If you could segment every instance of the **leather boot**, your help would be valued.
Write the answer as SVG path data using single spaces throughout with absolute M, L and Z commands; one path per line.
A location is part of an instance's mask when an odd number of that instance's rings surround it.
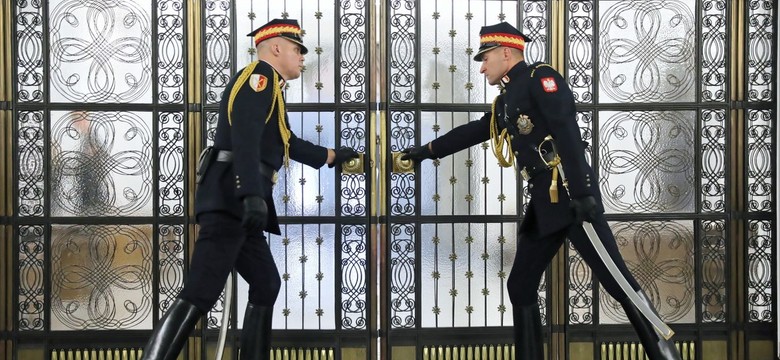
M 628 298 L 622 304 L 625 312 L 636 331 L 644 348 L 646 354 L 650 360 L 680 360 L 681 357 L 678 350 L 672 340 L 667 340 L 657 333 L 655 329 L 652 325 L 640 312 Z M 639 290 L 637 292 L 644 303 L 648 305 L 650 309 L 657 313 L 653 305 L 643 291 Z
M 192 304 L 182 299 L 177 298 L 173 303 L 168 311 L 157 325 L 143 351 L 143 360 L 172 360 L 177 358 L 189 335 L 197 322 L 203 314 Z
M 265 306 L 258 306 L 248 303 L 245 313 L 241 335 L 240 352 L 239 360 L 269 360 L 270 356 L 270 344 L 271 336 L 273 307 Z
M 544 352 L 542 339 L 542 335 L 540 311 L 538 304 L 534 304 L 517 307 L 513 307 L 515 354 L 515 360 L 543 360 Z

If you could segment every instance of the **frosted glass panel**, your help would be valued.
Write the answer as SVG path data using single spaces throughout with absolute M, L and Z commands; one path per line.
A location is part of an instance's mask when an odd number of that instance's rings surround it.
M 695 142 L 694 131 L 696 120 L 696 111 L 644 111 L 622 112 L 605 111 L 599 113 L 600 124 L 599 141 L 599 179 L 606 211 L 610 213 L 663 212 L 692 212 L 695 208 L 694 146 Z
M 421 299 L 422 327 L 455 327 L 512 325 L 511 309 L 505 282 L 513 264 L 516 247 L 516 224 L 477 224 L 457 224 L 423 224 L 420 238 L 421 246 L 421 287 L 425 290 Z
M 282 280 L 282 287 L 274 307 L 273 329 L 336 329 L 336 312 L 340 309 L 335 303 L 336 280 L 342 275 L 336 272 L 336 255 L 340 250 L 335 247 L 335 226 L 331 224 L 309 225 L 291 224 L 282 227 L 282 236 L 270 235 L 269 244 Z M 238 318 L 239 329 L 243 321 L 243 317 L 247 302 L 248 285 L 239 275 L 237 288 Z

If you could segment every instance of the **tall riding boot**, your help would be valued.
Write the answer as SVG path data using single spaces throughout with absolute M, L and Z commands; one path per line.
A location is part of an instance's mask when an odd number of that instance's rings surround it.
M 245 314 L 241 336 L 240 351 L 240 360 L 268 360 L 270 356 L 270 346 L 271 336 L 273 307 L 265 306 L 258 306 L 248 303 Z
M 650 360 L 681 360 L 679 352 L 672 341 L 664 339 L 655 329 L 651 323 L 640 312 L 628 298 L 622 304 L 625 312 L 636 331 L 644 348 L 646 353 Z M 643 291 L 639 290 L 637 292 L 644 303 L 648 305 L 650 309 L 657 313 L 653 305 Z
M 513 307 L 514 330 L 515 356 L 515 360 L 542 360 L 544 355 L 541 324 L 540 310 L 538 304 L 534 303 L 535 304 L 517 307 Z
M 177 358 L 189 335 L 202 314 L 194 305 L 182 299 L 177 298 L 173 303 L 170 308 L 161 321 L 154 330 L 153 334 L 144 348 L 143 355 L 143 360 L 172 360 Z

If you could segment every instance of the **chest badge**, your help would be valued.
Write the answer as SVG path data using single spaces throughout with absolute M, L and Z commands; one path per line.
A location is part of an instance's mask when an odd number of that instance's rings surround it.
M 527 115 L 521 114 L 518 117 L 516 124 L 518 129 L 518 132 L 523 135 L 527 135 L 531 133 L 533 129 L 534 126 L 531 120 Z

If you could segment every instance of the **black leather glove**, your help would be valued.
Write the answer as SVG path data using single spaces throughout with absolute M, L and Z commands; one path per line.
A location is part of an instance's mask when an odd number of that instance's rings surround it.
M 594 196 L 591 195 L 580 198 L 572 199 L 570 201 L 570 208 L 572 208 L 574 213 L 576 224 L 581 225 L 584 221 L 593 222 L 599 213 L 598 205 Z
M 418 162 L 427 159 L 434 159 L 436 158 L 430 149 L 428 143 L 423 145 L 417 146 L 409 148 L 402 150 L 403 155 L 401 156 L 401 160 L 412 160 Z
M 341 147 L 341 148 L 334 150 L 335 154 L 334 160 L 331 164 L 327 164 L 329 168 L 333 168 L 333 167 L 341 164 L 351 159 L 358 158 L 359 154 L 353 149 L 349 147 Z
M 255 195 L 245 196 L 243 200 L 244 212 L 242 221 L 242 225 L 247 232 L 260 232 L 265 230 L 268 218 L 268 208 L 266 202 L 262 197 Z

